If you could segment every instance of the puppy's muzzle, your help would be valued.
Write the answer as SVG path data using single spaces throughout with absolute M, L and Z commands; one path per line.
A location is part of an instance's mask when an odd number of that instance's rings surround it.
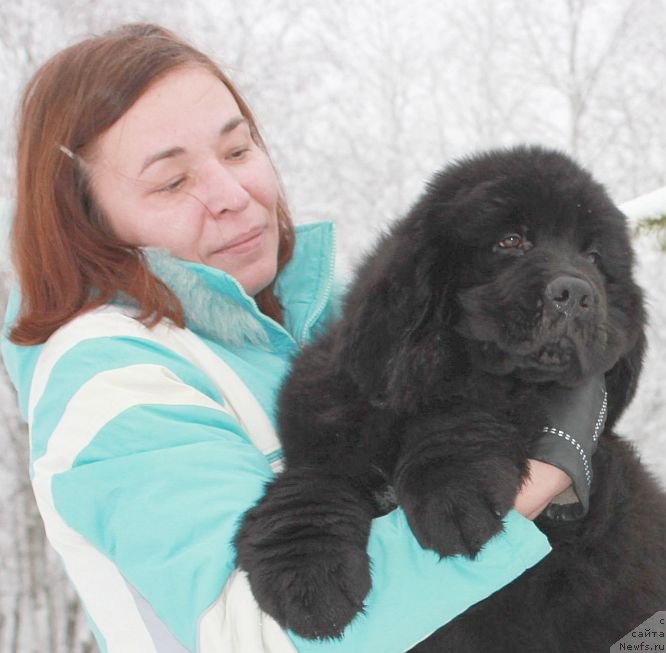
M 594 305 L 594 292 L 592 287 L 587 281 L 573 276 L 561 275 L 547 284 L 544 293 L 544 299 L 547 307 L 556 314 L 563 314 L 568 320 L 575 317 L 585 319 L 589 316 Z

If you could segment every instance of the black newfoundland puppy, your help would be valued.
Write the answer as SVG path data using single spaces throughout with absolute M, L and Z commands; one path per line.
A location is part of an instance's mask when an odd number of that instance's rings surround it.
M 550 384 L 574 386 L 589 375 L 605 373 L 609 416 L 594 457 L 590 509 L 584 519 L 566 522 L 541 517 L 537 522 L 554 547 L 550 555 L 505 588 L 463 613 L 413 650 L 424 652 L 600 653 L 666 605 L 666 496 L 641 465 L 633 448 L 611 430 L 635 392 L 645 343 L 642 293 L 632 279 L 632 252 L 625 218 L 597 182 L 568 157 L 541 148 L 520 148 L 482 154 L 450 166 L 435 176 L 407 216 L 396 223 L 363 264 L 346 299 L 343 316 L 327 335 L 301 353 L 282 391 L 279 417 L 287 469 L 268 486 L 264 499 L 247 514 L 237 537 L 238 562 L 248 573 L 258 604 L 281 624 L 307 637 L 336 637 L 361 608 L 371 583 L 366 546 L 371 519 L 399 503 L 421 545 L 444 555 L 474 555 L 499 530 L 523 480 L 530 445 L 546 422 L 539 395 Z M 568 297 L 585 304 L 585 310 L 561 310 Z

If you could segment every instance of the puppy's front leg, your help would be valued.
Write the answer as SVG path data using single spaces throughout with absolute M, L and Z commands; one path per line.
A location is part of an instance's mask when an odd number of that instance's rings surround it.
M 315 467 L 289 468 L 269 484 L 265 495 L 256 506 L 246 513 L 235 541 L 238 565 L 247 572 L 253 593 L 261 609 L 275 618 L 282 627 L 287 628 L 306 638 L 328 638 L 338 636 L 361 609 L 371 584 L 367 543 L 370 529 L 372 509 L 361 489 L 355 487 L 352 480 Z
M 527 454 L 523 440 L 513 425 L 470 407 L 467 411 L 460 409 L 444 414 L 432 414 L 409 420 L 405 428 L 401 452 L 395 469 L 394 484 L 399 504 L 404 508 L 409 524 L 421 545 L 443 556 L 462 554 L 473 558 L 491 537 L 502 530 L 502 519 L 512 506 L 525 474 Z

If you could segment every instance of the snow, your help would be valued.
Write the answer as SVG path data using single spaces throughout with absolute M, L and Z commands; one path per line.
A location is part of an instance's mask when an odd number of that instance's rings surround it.
M 627 217 L 632 225 L 637 225 L 639 221 L 648 218 L 652 218 L 659 217 L 666 214 L 666 186 L 665 186 L 624 203 L 620 207 Z
M 646 232 L 634 239 L 634 247 L 636 254 L 636 279 L 645 292 L 648 315 L 648 348 L 636 396 L 617 426 L 617 431 L 635 443 L 645 464 L 655 473 L 666 488 L 666 386 L 664 382 L 666 375 L 666 287 L 666 253 L 661 249 L 659 240 L 654 233 Z M 663 188 L 620 205 L 634 226 L 642 219 L 666 214 L 666 188 Z

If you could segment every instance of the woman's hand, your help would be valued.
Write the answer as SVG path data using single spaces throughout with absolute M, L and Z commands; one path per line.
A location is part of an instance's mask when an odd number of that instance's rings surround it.
M 593 473 L 592 457 L 597 448 L 599 437 L 604 430 L 607 411 L 607 395 L 604 376 L 600 374 L 587 378 L 578 386 L 571 388 L 554 385 L 546 386 L 540 397 L 547 421 L 540 436 L 533 442 L 529 454 L 530 460 L 537 460 L 559 468 L 569 477 L 572 483 L 572 492 L 552 503 L 547 512 L 547 517 L 560 521 L 569 521 L 583 518 L 588 512 Z
M 517 496 L 513 507 L 524 516 L 531 520 L 536 519 L 539 515 L 552 501 L 559 494 L 571 486 L 572 481 L 566 473 L 557 467 L 531 458 L 528 462 L 529 468 L 528 476 Z

